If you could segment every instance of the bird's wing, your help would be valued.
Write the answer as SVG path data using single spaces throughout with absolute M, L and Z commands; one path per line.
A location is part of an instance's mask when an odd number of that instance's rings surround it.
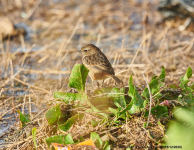
M 107 58 L 103 53 L 96 53 L 90 56 L 86 56 L 83 58 L 83 62 L 87 65 L 89 65 L 89 66 L 98 70 L 106 72 L 111 75 L 115 75 L 114 71 L 111 64 L 110 63 Z

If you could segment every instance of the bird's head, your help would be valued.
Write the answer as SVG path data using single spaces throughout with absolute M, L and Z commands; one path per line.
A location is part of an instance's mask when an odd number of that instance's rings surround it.
M 99 52 L 101 50 L 99 48 L 92 44 L 88 44 L 86 45 L 81 48 L 81 52 L 83 56 L 90 56 L 94 54 Z

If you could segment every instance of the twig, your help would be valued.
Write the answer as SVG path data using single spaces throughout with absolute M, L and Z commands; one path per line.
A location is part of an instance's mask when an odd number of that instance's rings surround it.
M 51 93 L 47 90 L 36 86 L 32 85 L 29 84 L 24 82 L 25 81 L 23 81 L 19 79 L 15 78 L 13 79 L 25 85 L 29 85 L 28 86 L 42 91 L 45 93 L 49 93 L 47 94 Z
M 26 73 L 33 74 L 69 74 L 72 72 L 70 70 L 64 71 L 53 70 L 49 69 L 43 70 L 36 70 L 28 69 L 24 69 L 21 71 Z
M 152 100 L 152 96 L 149 85 L 146 78 L 144 74 L 142 73 L 143 76 L 145 81 L 146 81 L 146 82 L 148 89 L 150 97 L 150 103 L 149 112 L 148 119 L 146 127 L 147 128 L 150 120 L 151 110 Z
M 4 86 L 18 75 L 22 70 L 21 68 L 20 70 L 13 75 L 4 82 L 0 87 L 1 88 Z
M 141 48 L 144 41 L 143 40 L 136 52 L 130 64 L 130 65 L 133 64 L 133 63 L 135 60 L 137 56 L 137 55 L 139 52 Z M 129 73 L 130 67 L 128 67 L 126 75 Z M 127 78 L 124 78 L 124 83 L 126 79 Z
M 0 121 L 2 118 L 3 117 L 9 112 L 10 112 L 16 108 L 17 108 L 23 105 L 23 103 L 20 104 L 10 109 L 0 116 Z M 28 103 L 30 102 L 26 102 L 26 104 Z M 35 103 L 33 102 L 32 102 L 30 103 Z

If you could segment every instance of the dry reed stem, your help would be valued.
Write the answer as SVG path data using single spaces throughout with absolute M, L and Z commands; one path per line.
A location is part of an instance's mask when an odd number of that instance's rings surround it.
M 149 112 L 148 119 L 146 127 L 147 128 L 149 124 L 151 112 L 151 107 L 152 109 L 151 105 L 152 107 L 152 94 L 148 83 L 146 78 L 144 74 L 142 74 L 146 83 L 149 93 L 150 97 L 150 101 Z
M 25 85 L 29 85 L 27 86 L 34 88 L 38 90 L 40 90 L 44 93 L 50 94 L 50 91 L 44 89 L 33 85 L 31 85 L 20 80 L 20 79 L 15 78 L 13 79 Z

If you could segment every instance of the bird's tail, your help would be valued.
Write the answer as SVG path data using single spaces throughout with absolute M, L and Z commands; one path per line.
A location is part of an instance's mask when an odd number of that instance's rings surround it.
M 114 75 L 112 77 L 116 82 L 117 83 L 123 87 L 124 85 L 123 86 L 123 81 L 119 79 L 119 78 Z

